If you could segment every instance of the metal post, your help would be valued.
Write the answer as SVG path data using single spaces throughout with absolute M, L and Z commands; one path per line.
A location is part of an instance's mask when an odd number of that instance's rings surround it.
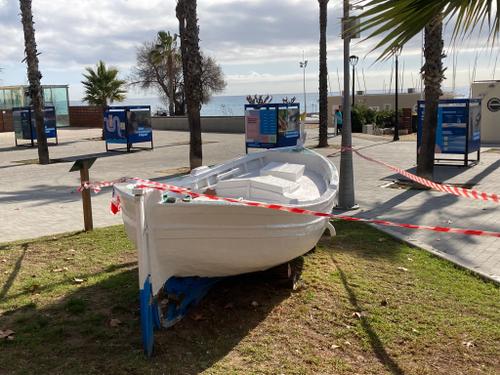
M 341 154 L 340 167 L 338 206 L 341 209 L 354 209 L 358 207 L 355 202 L 354 180 L 353 171 L 352 135 L 351 118 L 351 105 L 349 95 L 350 71 L 349 67 L 350 63 L 350 35 L 344 31 L 348 29 L 349 11 L 349 0 L 343 0 L 343 20 L 344 61 L 344 85 L 343 108 L 342 148 Z
M 355 66 L 353 63 L 352 70 L 352 107 L 356 106 L 355 105 Z
M 308 62 L 309 61 L 305 60 L 305 55 L 303 50 L 303 56 L 302 60 L 299 64 L 299 65 L 303 70 L 303 85 L 304 105 L 304 112 L 307 117 L 307 105 L 306 86 L 306 69 Z
M 399 51 L 396 51 L 395 54 L 395 124 L 393 141 L 399 141 L 399 116 L 398 111 L 399 113 L 398 94 L 399 89 L 398 84 L 398 55 Z

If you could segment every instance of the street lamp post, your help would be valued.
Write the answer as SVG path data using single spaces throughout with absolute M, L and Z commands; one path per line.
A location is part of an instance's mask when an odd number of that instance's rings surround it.
M 304 105 L 304 112 L 306 115 L 307 117 L 307 107 L 306 88 L 306 69 L 308 62 L 306 59 L 305 61 L 304 50 L 303 53 L 302 61 L 299 62 L 299 66 L 303 69 L 303 85 Z
M 393 141 L 399 141 L 399 105 L 398 100 L 399 88 L 398 75 L 399 75 L 398 71 L 398 67 L 399 63 L 398 59 L 401 52 L 401 48 L 397 48 L 394 53 L 395 55 L 395 124 Z
M 359 60 L 358 56 L 354 55 L 352 55 L 349 57 L 349 61 L 352 67 L 352 107 L 356 106 L 355 105 L 355 68 Z
M 350 5 L 348 0 L 343 0 L 343 5 L 342 34 L 344 49 L 344 82 L 343 105 L 343 119 L 342 132 L 340 166 L 338 201 L 337 208 L 347 210 L 355 209 L 359 207 L 355 202 L 353 163 L 352 140 L 351 111 L 350 90 L 350 71 L 349 66 L 350 62 L 349 58 L 350 54 L 350 41 L 353 35 L 353 30 L 349 30 L 352 25 L 349 15 Z

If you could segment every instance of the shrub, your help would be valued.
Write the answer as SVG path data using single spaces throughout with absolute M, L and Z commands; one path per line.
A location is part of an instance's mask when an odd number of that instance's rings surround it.
M 376 117 L 377 112 L 375 110 L 371 109 L 366 106 L 362 105 L 355 105 L 352 110 L 352 132 L 362 132 L 363 125 L 375 123 Z

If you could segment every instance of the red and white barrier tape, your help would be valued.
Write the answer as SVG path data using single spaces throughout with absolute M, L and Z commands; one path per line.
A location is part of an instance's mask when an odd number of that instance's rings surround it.
M 277 204 L 272 204 L 221 197 L 193 192 L 185 188 L 175 186 L 141 179 L 134 179 L 137 183 L 136 188 L 150 188 L 182 194 L 186 194 L 192 196 L 193 198 L 202 197 L 212 200 L 225 201 L 253 207 L 259 207 L 269 209 L 289 212 L 299 214 L 309 215 L 343 220 L 370 223 L 386 226 L 398 227 L 410 229 L 418 229 L 446 233 L 453 233 L 474 236 L 490 236 L 500 238 L 500 232 L 455 228 L 436 226 L 431 226 L 397 223 L 385 220 L 375 219 L 366 219 L 342 215 L 338 215 L 313 211 L 294 207 L 290 207 Z
M 415 175 L 402 169 L 364 155 L 357 150 L 352 148 L 343 148 L 340 152 L 351 151 L 355 153 L 359 156 L 364 159 L 384 166 L 422 185 L 438 191 L 458 196 L 476 200 L 491 201 L 495 203 L 500 203 L 500 196 L 496 194 L 483 192 L 472 189 L 468 189 L 444 184 L 440 184 Z M 329 157 L 337 154 L 339 152 L 328 155 Z
M 93 182 L 88 181 L 83 183 L 82 184 L 76 191 L 81 192 L 86 189 L 90 189 L 91 190 L 95 193 L 99 193 L 102 189 L 104 187 L 109 187 L 113 186 L 117 183 L 123 183 L 128 181 L 129 180 L 135 180 L 135 178 L 130 178 L 125 177 L 111 181 Z

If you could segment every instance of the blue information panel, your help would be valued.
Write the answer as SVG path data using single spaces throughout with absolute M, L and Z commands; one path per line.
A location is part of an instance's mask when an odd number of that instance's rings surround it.
M 269 103 L 267 104 L 251 104 L 245 105 L 245 122 L 246 148 L 270 148 L 292 146 L 296 145 L 300 135 L 300 103 L 289 104 Z
M 151 112 L 149 106 L 118 106 L 114 107 L 108 107 L 104 114 L 104 133 L 106 144 L 106 148 L 108 151 L 108 144 L 122 144 L 126 145 L 129 152 L 134 143 L 150 142 L 153 149 L 153 143 L 151 123 Z
M 13 108 L 13 119 L 16 145 L 18 145 L 17 140 L 30 140 L 33 146 L 36 139 L 36 125 L 34 109 L 30 107 L 20 107 L 16 108 Z M 44 108 L 44 130 L 47 138 L 55 138 L 58 144 L 55 106 L 48 106 Z
M 438 112 L 438 122 L 436 130 L 436 137 L 435 150 L 436 154 L 455 154 L 464 155 L 466 160 L 468 160 L 468 154 L 477 151 L 479 159 L 480 143 L 481 103 L 480 99 L 447 99 L 439 101 Z M 421 144 L 423 123 L 425 112 L 425 101 L 418 101 L 418 108 L 417 154 Z M 435 159 L 438 160 L 452 160 L 450 159 Z

